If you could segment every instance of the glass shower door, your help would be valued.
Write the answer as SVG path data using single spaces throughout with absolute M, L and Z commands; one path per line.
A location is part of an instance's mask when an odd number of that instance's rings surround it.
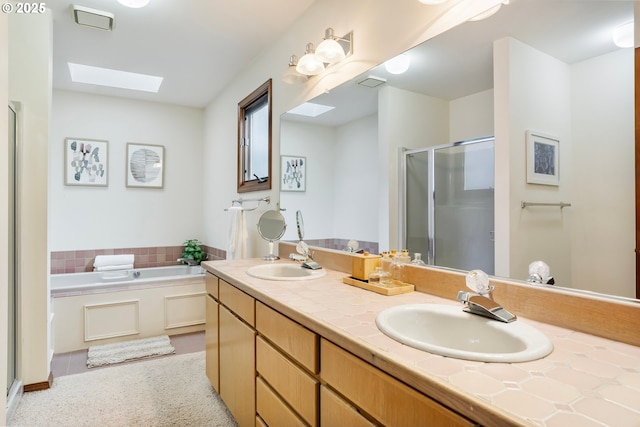
M 9 225 L 8 236 L 8 309 L 7 316 L 8 320 L 7 365 L 7 397 L 16 379 L 16 345 L 17 341 L 16 330 L 16 301 L 17 291 L 16 262 L 16 193 L 15 189 L 16 177 L 16 131 L 17 118 L 16 113 L 10 105 L 8 109 L 9 133 L 8 137 L 9 149 L 9 192 L 8 221 Z
M 489 140 L 462 144 L 434 150 L 434 264 L 464 270 L 480 269 L 489 274 L 494 274 L 494 140 Z
M 494 138 L 491 137 L 440 146 L 404 151 L 404 162 L 401 173 L 403 189 L 403 213 L 399 214 L 403 223 L 401 227 L 401 247 L 407 248 L 412 253 L 419 252 L 428 264 L 466 270 L 481 269 L 489 274 L 494 274 Z

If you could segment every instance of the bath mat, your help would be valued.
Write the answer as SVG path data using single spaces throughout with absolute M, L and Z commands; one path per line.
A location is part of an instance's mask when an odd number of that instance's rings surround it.
M 175 349 L 171 344 L 169 337 L 166 335 L 162 336 L 132 340 L 108 344 L 97 345 L 89 347 L 88 351 L 87 364 L 88 368 L 96 367 L 149 357 L 174 353 Z

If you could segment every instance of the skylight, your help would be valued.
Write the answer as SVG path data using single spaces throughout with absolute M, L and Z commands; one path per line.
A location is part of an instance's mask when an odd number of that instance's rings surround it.
M 318 104 L 307 102 L 287 112 L 294 114 L 306 116 L 311 117 L 316 117 L 329 111 L 336 107 Z
M 157 93 L 164 78 L 155 76 L 97 67 L 78 64 L 68 63 L 70 73 L 72 81 L 82 83 L 133 90 Z

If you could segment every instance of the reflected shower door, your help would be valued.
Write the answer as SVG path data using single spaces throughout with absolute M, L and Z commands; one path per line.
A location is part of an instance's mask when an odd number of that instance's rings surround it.
M 400 246 L 406 248 L 412 253 L 419 252 L 428 264 L 466 270 L 481 269 L 489 274 L 494 274 L 494 138 L 490 137 L 441 146 L 405 151 L 401 174 L 403 190 L 403 208 Z
M 431 180 L 429 176 L 430 168 L 429 163 L 431 155 L 428 149 L 423 151 L 413 151 L 405 155 L 405 243 L 401 246 L 409 250 L 411 254 L 422 253 L 422 259 L 429 264 L 433 264 L 432 243 L 430 239 L 432 232 L 429 227 L 432 222 L 430 212 L 430 184 Z

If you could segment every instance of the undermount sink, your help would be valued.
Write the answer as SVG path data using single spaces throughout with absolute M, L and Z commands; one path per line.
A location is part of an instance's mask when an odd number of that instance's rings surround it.
M 548 337 L 533 327 L 519 320 L 509 323 L 489 319 L 462 311 L 463 307 L 434 304 L 412 304 L 392 307 L 379 313 L 376 319 L 376 325 L 384 334 L 406 345 L 432 353 L 455 358 L 486 362 L 523 362 L 535 360 L 546 356 L 552 352 L 553 346 Z
M 253 277 L 269 280 L 282 280 L 286 281 L 315 279 L 324 276 L 327 272 L 323 269 L 313 270 L 305 268 L 298 264 L 285 264 L 273 263 L 271 264 L 262 264 L 251 267 L 247 270 L 247 274 Z

